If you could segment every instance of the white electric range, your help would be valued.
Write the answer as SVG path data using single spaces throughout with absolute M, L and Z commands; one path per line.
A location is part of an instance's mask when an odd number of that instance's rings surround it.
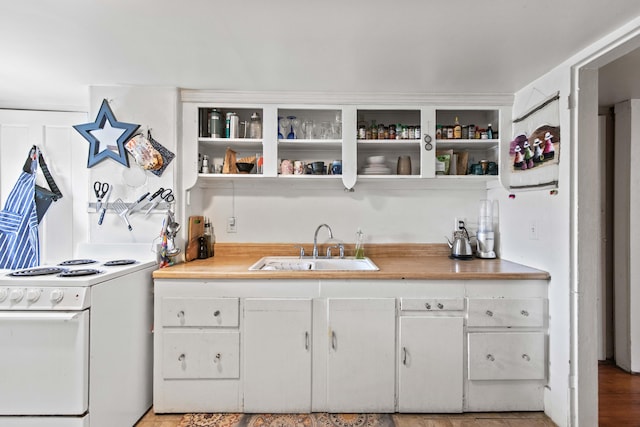
M 0 383 L 0 425 L 7 427 L 93 427 L 132 426 L 152 405 L 152 327 L 153 313 L 152 274 L 158 263 L 147 253 L 146 246 L 143 252 L 130 246 L 116 253 L 123 255 L 144 255 L 140 257 L 113 257 L 114 253 L 107 250 L 85 251 L 86 257 L 76 258 L 66 265 L 50 264 L 25 270 L 0 270 L 0 354 L 0 366 L 3 370 Z

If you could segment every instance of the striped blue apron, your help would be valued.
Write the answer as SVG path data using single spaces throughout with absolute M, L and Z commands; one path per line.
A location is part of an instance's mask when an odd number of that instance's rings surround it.
M 40 261 L 38 227 L 38 223 L 35 199 L 35 183 L 37 163 L 37 150 L 31 150 L 31 173 L 22 171 L 14 187 L 9 194 L 4 209 L 0 210 L 0 268 L 7 269 L 20 269 L 38 266 Z

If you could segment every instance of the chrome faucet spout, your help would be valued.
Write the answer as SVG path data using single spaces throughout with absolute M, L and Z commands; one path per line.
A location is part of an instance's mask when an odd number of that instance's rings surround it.
M 331 229 L 329 225 L 325 223 L 323 223 L 318 226 L 315 231 L 314 236 L 314 240 L 312 256 L 315 260 L 318 256 L 317 238 L 319 230 L 324 227 L 328 230 L 330 239 L 333 239 L 333 234 Z

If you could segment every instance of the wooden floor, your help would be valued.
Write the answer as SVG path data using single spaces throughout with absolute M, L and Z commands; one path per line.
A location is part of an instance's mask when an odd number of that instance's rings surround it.
M 600 363 L 599 368 L 599 427 L 640 427 L 640 375 L 631 375 L 621 370 L 611 363 Z M 517 412 L 515 413 L 480 413 L 435 415 L 395 414 L 394 419 L 397 427 L 555 427 L 554 423 L 541 412 Z M 182 414 L 156 415 L 151 409 L 136 425 L 136 427 L 178 427 L 182 418 Z
M 599 427 L 617 427 L 621 426 L 630 427 L 640 427 L 640 375 L 632 375 L 618 368 L 613 363 L 603 362 L 599 366 Z

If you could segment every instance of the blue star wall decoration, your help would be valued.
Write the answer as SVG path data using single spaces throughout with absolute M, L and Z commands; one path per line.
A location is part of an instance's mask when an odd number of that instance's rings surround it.
M 104 99 L 94 122 L 76 125 L 73 126 L 83 137 L 89 141 L 90 145 L 87 167 L 90 168 L 109 157 L 129 168 L 127 153 L 124 144 L 128 142 L 138 129 L 140 125 L 130 123 L 118 122 L 115 117 L 106 99 Z

